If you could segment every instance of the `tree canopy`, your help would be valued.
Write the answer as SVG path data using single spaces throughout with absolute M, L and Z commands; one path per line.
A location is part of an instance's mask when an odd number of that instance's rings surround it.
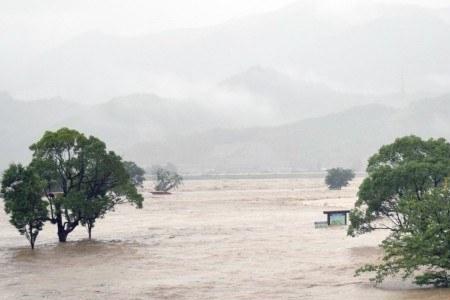
M 357 274 L 364 272 L 375 272 L 376 276 L 372 279 L 379 283 L 388 276 L 400 273 L 403 278 L 414 277 L 414 283 L 421 285 L 434 285 L 440 287 L 449 287 L 450 281 L 450 199 L 450 190 L 446 188 L 435 188 L 423 194 L 420 202 L 414 196 L 402 197 L 398 204 L 398 213 L 408 220 L 408 224 L 393 232 L 382 243 L 384 254 L 382 263 L 375 265 L 367 265 L 357 271 Z
M 358 270 L 358 274 L 362 272 L 375 272 L 377 276 L 373 279 L 380 283 L 387 276 L 402 273 L 404 278 L 414 276 L 416 284 L 433 284 L 437 286 L 449 286 L 450 278 L 450 192 L 448 188 L 447 179 L 450 173 L 450 144 L 444 139 L 434 139 L 424 140 L 415 136 L 409 136 L 397 139 L 394 143 L 381 147 L 379 151 L 369 159 L 367 170 L 368 175 L 361 185 L 358 194 L 358 199 L 350 215 L 351 224 L 348 231 L 350 235 L 360 234 L 378 229 L 386 229 L 391 232 L 382 243 L 384 251 L 383 261 L 376 265 L 368 265 Z
M 10 223 L 14 225 L 22 235 L 25 235 L 29 242 L 32 249 L 34 249 L 35 242 L 39 233 L 42 229 L 48 215 L 48 203 L 43 200 L 42 194 L 44 183 L 32 170 L 25 168 L 21 165 L 12 164 L 3 174 L 2 185 L 1 191 L 4 194 L 5 212 L 10 215 Z
M 350 169 L 336 168 L 332 168 L 327 171 L 327 175 L 325 179 L 325 183 L 328 185 L 329 189 L 340 189 L 345 186 L 347 186 L 350 181 L 355 177 L 354 171 Z
M 444 138 L 424 140 L 416 136 L 407 136 L 396 139 L 394 143 L 381 147 L 378 152 L 369 159 L 366 177 L 359 188 L 358 199 L 350 215 L 351 226 L 349 228 L 349 234 L 353 235 L 368 232 L 375 229 L 387 229 L 396 230 L 407 225 L 407 221 L 398 210 L 399 200 L 403 197 L 414 197 L 418 202 L 422 199 L 424 194 L 433 188 L 442 186 L 450 173 L 450 145 Z
M 123 163 L 133 185 L 138 186 L 142 186 L 143 183 L 145 179 L 144 174 L 145 176 L 145 170 L 137 165 L 136 163 L 129 161 L 124 161 Z
M 87 226 L 90 237 L 96 219 L 103 217 L 105 213 L 113 209 L 118 203 L 128 202 L 141 209 L 143 202 L 143 197 L 138 193 L 129 176 L 120 157 L 111 151 L 107 151 L 105 143 L 93 136 L 87 137 L 78 131 L 66 128 L 55 131 L 47 131 L 40 140 L 30 147 L 33 152 L 33 157 L 30 167 L 45 181 L 44 192 L 47 198 L 50 210 L 48 219 L 57 226 L 60 243 L 66 241 L 67 235 L 75 229 L 79 224 Z

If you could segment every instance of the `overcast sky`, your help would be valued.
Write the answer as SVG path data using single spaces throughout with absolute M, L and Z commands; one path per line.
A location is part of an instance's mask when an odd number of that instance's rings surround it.
M 277 9 L 297 1 L 293 0 L 161 0 L 135 0 L 131 1 L 115 0 L 80 0 L 72 1 L 50 0 L 29 0 L 25 1 L 9 0 L 0 0 L 0 30 L 3 47 L 15 48 L 20 47 L 46 48 L 55 46 L 63 41 L 85 32 L 94 31 L 113 34 L 128 35 L 135 35 L 187 27 L 199 27 L 222 23 L 230 19 Z M 449 1 L 439 0 L 365 0 L 366 2 L 373 1 L 381 1 L 389 3 L 413 3 L 421 5 L 434 6 L 446 5 Z M 329 1 L 320 1 L 331 10 L 344 11 L 350 2 L 361 4 L 363 0 L 351 0 Z
M 2 34 L 3 42 L 10 44 L 34 45 L 40 47 L 50 47 L 83 32 L 94 31 L 111 34 L 130 35 L 137 35 L 179 28 L 194 27 L 201 27 L 221 23 L 233 18 L 273 10 L 288 4 L 294 0 L 166 0 L 162 1 L 136 0 L 131 1 L 111 0 L 79 0 L 75 1 L 45 0 L 10 1 L 0 0 L 0 30 Z
M 224 23 L 231 20 L 242 18 L 246 20 L 257 19 L 245 17 L 281 9 L 280 24 L 286 11 L 300 12 L 304 8 L 325 27 L 333 27 L 333 24 L 364 22 L 391 12 L 403 11 L 403 7 L 393 7 L 397 4 L 413 4 L 436 8 L 450 5 L 449 0 L 128 0 L 0 0 L 0 63 L 3 71 L 0 75 L 0 90 L 6 90 L 18 98 L 31 99 L 60 96 L 71 100 L 96 98 L 103 101 L 113 96 L 135 92 L 153 92 L 176 97 L 189 94 L 182 86 L 195 87 L 194 91 L 206 89 L 204 81 L 208 81 L 208 86 L 244 70 L 254 65 L 262 64 L 288 73 L 294 77 L 321 80 L 334 87 L 346 90 L 346 85 L 338 84 L 325 78 L 316 75 L 317 70 L 310 70 L 295 64 L 296 56 L 285 55 L 281 63 L 270 58 L 270 53 L 279 53 L 273 49 L 260 57 L 240 55 L 229 57 L 230 61 L 226 63 L 216 61 L 214 67 L 210 64 L 204 64 L 205 69 L 198 71 L 202 76 L 195 77 L 191 67 L 187 67 L 190 61 L 180 60 L 173 70 L 166 66 L 160 71 L 158 63 L 153 62 L 151 69 L 146 66 L 153 57 L 139 57 L 140 67 L 126 76 L 120 72 L 120 85 L 110 83 L 112 76 L 98 76 L 99 80 L 103 80 L 112 86 L 95 81 L 86 82 L 82 73 L 86 68 L 81 64 L 71 63 L 73 59 L 98 62 L 97 66 L 91 65 L 94 70 L 105 70 L 103 63 L 109 59 L 107 53 L 89 52 L 89 46 L 84 48 L 89 53 L 84 56 L 80 54 L 64 57 L 62 65 L 58 55 L 48 53 L 59 53 L 60 45 L 66 41 L 87 32 L 126 36 L 137 36 L 174 29 L 206 27 Z M 434 71 L 433 76 L 444 82 L 447 87 L 448 74 L 438 74 Z M 289 39 L 281 33 L 270 38 L 280 42 L 280 37 L 290 43 Z M 450 9 L 442 10 L 450 23 Z M 98 95 L 92 90 L 107 91 L 107 95 Z M 121 54 L 122 59 L 131 58 L 125 50 Z M 58 72 L 74 75 L 67 77 L 58 76 Z M 222 42 L 228 42 L 233 49 L 232 39 Z M 290 5 L 296 5 L 291 9 L 282 9 Z M 206 75 L 208 70 L 216 77 Z M 179 70 L 189 70 L 184 74 Z M 177 95 L 169 94 L 175 90 Z M 56 52 L 46 51 L 53 48 Z M 136 66 L 130 63 L 130 69 Z M 12 76 L 16 72 L 21 75 Z M 120 87 L 120 91 L 113 88 Z

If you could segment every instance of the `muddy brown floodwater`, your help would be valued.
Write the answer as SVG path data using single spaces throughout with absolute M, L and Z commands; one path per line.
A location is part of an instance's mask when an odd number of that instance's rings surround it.
M 28 249 L 26 241 L 8 222 L 2 206 L 0 213 L 0 299 L 348 299 L 450 299 L 450 292 L 443 289 L 419 289 L 400 280 L 390 280 L 380 287 L 374 287 L 366 277 L 353 277 L 354 270 L 364 263 L 376 261 L 381 256 L 377 246 L 384 236 L 382 232 L 355 238 L 347 237 L 345 227 L 315 229 L 312 222 L 325 219 L 323 209 L 352 208 L 360 178 L 341 191 L 328 191 L 320 178 L 292 179 L 198 180 L 186 181 L 183 187 L 173 195 L 154 197 L 149 193 L 150 183 L 145 187 L 145 209 L 137 210 L 125 205 L 98 222 L 93 234 L 95 241 L 89 242 L 84 227 L 75 230 L 66 244 L 57 244 L 54 226 L 46 225 L 38 240 L 35 252 Z

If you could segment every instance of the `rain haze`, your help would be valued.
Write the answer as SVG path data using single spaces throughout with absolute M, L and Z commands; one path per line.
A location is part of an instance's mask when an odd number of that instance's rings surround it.
M 125 5 L 120 1 L 33 1 L 27 2 L 3 1 L 0 16 L 1 36 L 0 61 L 3 67 L 0 76 L 3 107 L 2 125 L 5 136 L 15 137 L 11 144 L 0 146 L 6 149 L 0 160 L 1 166 L 26 157 L 26 148 L 44 129 L 66 126 L 79 128 L 102 137 L 124 156 L 133 158 L 146 166 L 172 161 L 186 172 L 226 172 L 312 170 L 329 168 L 336 161 L 363 171 L 367 156 L 381 144 L 402 133 L 423 133 L 429 135 L 448 135 L 447 129 L 441 125 L 446 116 L 434 116 L 433 121 L 412 128 L 401 122 L 404 115 L 415 114 L 426 98 L 432 111 L 447 93 L 450 79 L 448 34 L 450 18 L 450 8 L 442 1 L 215 1 L 138 1 Z M 342 126 L 371 105 L 384 113 L 371 115 L 360 126 L 372 126 L 369 122 L 388 127 L 380 137 L 356 127 L 338 129 L 331 123 L 340 117 Z M 338 152 L 356 151 L 329 157 L 322 149 L 330 144 L 339 147 Z M 24 130 L 28 123 L 21 124 L 10 121 L 25 113 L 27 122 L 34 121 L 33 129 Z M 338 132 L 312 137 L 307 130 Z M 368 141 L 352 146 L 355 134 Z M 273 137 L 287 145 L 274 150 Z M 259 148 L 258 155 L 253 155 L 251 148 Z M 193 141 L 203 139 L 203 146 Z
M 72 243 L 58 247 L 50 223 L 38 238 L 43 248 L 31 257 L 14 227 L 8 224 L 8 215 L 0 212 L 0 243 L 0 299 L 59 298 L 65 289 L 77 290 L 69 299 L 327 299 L 334 294 L 340 299 L 450 299 L 450 293 L 418 288 L 412 283 L 395 279 L 378 288 L 366 278 L 353 279 L 354 271 L 367 260 L 378 261 L 382 252 L 377 247 L 387 234 L 377 232 L 359 239 L 347 238 L 345 230 L 333 228 L 318 231 L 312 225 L 326 210 L 347 211 L 354 207 L 360 185 L 368 175 L 368 159 L 383 146 L 402 136 L 450 139 L 450 2 L 435 0 L 183 0 L 150 1 L 89 0 L 70 1 L 42 0 L 16 1 L 0 0 L 0 172 L 17 163 L 26 165 L 38 158 L 36 142 L 47 132 L 67 127 L 100 139 L 124 160 L 134 162 L 147 174 L 137 189 L 145 198 L 143 211 L 123 207 L 100 220 L 97 240 L 84 240 L 85 219 L 77 220 Z M 62 266 L 70 252 L 71 264 L 87 268 L 87 277 L 73 276 L 59 266 L 41 279 L 32 274 L 54 259 Z M 356 177 L 341 189 L 329 189 L 323 180 L 329 170 L 340 167 L 350 171 Z M 183 175 L 184 183 L 170 193 L 156 189 L 159 169 Z M 110 263 L 116 263 L 125 281 L 117 283 L 111 274 Z M 58 274 L 70 281 L 57 286 Z M 64 188 L 50 194 L 68 196 Z M 194 257 L 186 258 L 178 251 L 189 251 Z M 17 289 L 18 281 L 27 282 L 22 290 Z M 278 265 L 273 253 L 282 258 Z M 133 282 L 133 273 L 142 277 Z M 322 261 L 314 261 L 318 252 Z

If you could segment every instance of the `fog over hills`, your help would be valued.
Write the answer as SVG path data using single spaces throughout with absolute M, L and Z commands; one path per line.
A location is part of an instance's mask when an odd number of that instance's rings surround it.
M 397 93 L 392 94 L 376 95 L 357 93 L 344 92 L 331 88 L 325 84 L 311 81 L 300 80 L 272 68 L 267 68 L 259 66 L 253 66 L 245 71 L 234 75 L 219 83 L 220 92 L 246 97 L 254 100 L 254 107 L 267 107 L 283 121 L 280 123 L 294 122 L 302 119 L 321 116 L 351 108 L 352 106 L 376 103 L 400 106 L 407 104 L 411 97 Z M 275 125 L 261 123 L 258 125 Z
M 414 134 L 427 138 L 432 137 L 441 137 L 450 138 L 450 128 L 446 125 L 450 119 L 450 96 L 423 100 L 400 109 L 378 104 L 358 106 L 342 112 L 322 117 L 308 119 L 282 126 L 234 130 L 213 130 L 203 134 L 170 141 L 162 145 L 150 143 L 140 145 L 131 150 L 130 155 L 144 164 L 152 158 L 161 161 L 170 160 L 186 170 L 201 170 L 205 172 L 271 172 L 314 171 L 338 166 L 348 166 L 360 171 L 364 170 L 367 160 L 381 145 L 391 142 L 398 136 Z
M 413 134 L 450 137 L 447 125 L 450 120 L 450 96 L 438 96 L 450 94 L 450 9 L 423 5 L 419 6 L 400 1 L 394 3 L 379 1 L 342 1 L 342 6 L 331 0 L 301 0 L 280 9 L 233 19 L 218 25 L 128 36 L 90 31 L 38 51 L 0 46 L 0 89 L 6 93 L 0 93 L 0 136 L 9 142 L 0 144 L 0 170 L 12 161 L 25 161 L 31 155 L 26 148 L 46 130 L 67 126 L 99 137 L 120 154 L 147 167 L 171 161 L 185 172 L 240 172 L 317 170 L 340 165 L 362 170 L 369 155 L 381 145 L 400 135 Z
M 0 77 L 0 85 L 17 97 L 31 99 L 59 96 L 77 102 L 105 102 L 114 97 L 140 92 L 171 96 L 194 96 L 201 91 L 208 90 L 217 82 L 258 65 L 279 70 L 300 79 L 310 80 L 352 93 L 390 94 L 405 89 L 407 93 L 435 95 L 448 91 L 450 71 L 450 57 L 446 54 L 450 51 L 449 28 L 450 10 L 421 7 L 410 5 L 387 5 L 374 2 L 350 6 L 351 13 L 341 15 L 324 10 L 325 4 L 317 1 L 299 1 L 289 6 L 273 12 L 236 19 L 220 25 L 203 28 L 178 30 L 134 37 L 126 37 L 90 32 L 68 41 L 60 46 L 38 54 L 13 66 Z
M 44 130 L 68 126 L 99 137 L 127 159 L 132 159 L 147 167 L 169 161 L 177 165 L 182 172 L 203 173 L 274 172 L 313 171 L 340 165 L 363 170 L 368 157 L 383 144 L 390 142 L 397 136 L 415 134 L 425 137 L 450 137 L 448 122 L 450 118 L 450 96 L 421 100 L 399 109 L 380 104 L 367 104 L 324 116 L 306 119 L 280 126 L 237 128 L 224 128 L 213 111 L 197 107 L 191 102 L 161 98 L 154 95 L 135 95 L 92 106 L 76 105 L 56 99 L 31 102 L 20 102 L 3 93 L 0 98 L 2 109 L 0 126 L 1 134 L 8 142 L 1 144 L 0 168 L 13 161 L 25 161 L 30 155 L 27 147 L 39 137 Z M 215 129 L 208 129 L 211 124 L 215 124 Z

